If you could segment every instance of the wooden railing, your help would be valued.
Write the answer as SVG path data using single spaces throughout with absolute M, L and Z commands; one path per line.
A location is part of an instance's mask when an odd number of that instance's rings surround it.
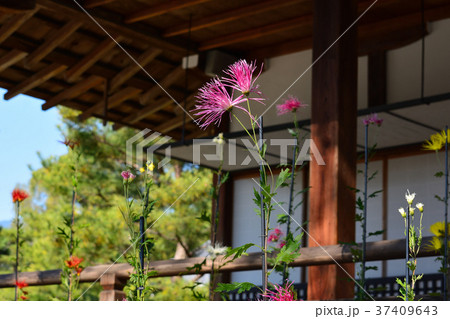
M 121 263 L 119 264 L 90 266 L 85 268 L 80 276 L 80 282 L 94 282 L 99 280 L 103 290 L 100 296 L 100 300 L 121 300 L 123 295 L 121 291 L 133 268 L 127 264 Z M 337 263 L 352 263 L 352 256 L 349 245 L 331 245 L 319 247 L 306 247 L 301 249 L 301 255 L 289 265 L 293 267 L 321 265 Z M 199 272 L 187 269 L 203 261 L 205 257 L 195 257 L 186 259 L 153 261 L 149 263 L 150 269 L 157 271 L 156 277 L 163 277 L 210 272 L 211 264 L 209 259 Z M 367 243 L 366 261 L 375 261 L 405 258 L 405 238 L 395 240 L 386 240 Z M 229 263 L 222 259 L 216 260 L 216 267 L 222 266 L 219 272 L 229 272 L 261 269 L 261 253 L 250 253 Z M 24 281 L 30 286 L 54 285 L 60 283 L 61 269 L 43 271 L 25 272 L 19 274 L 19 281 Z M 14 274 L 2 274 L 0 278 L 0 288 L 15 287 Z M 431 237 L 424 237 L 419 257 L 436 256 L 437 253 L 425 248 L 431 241 Z

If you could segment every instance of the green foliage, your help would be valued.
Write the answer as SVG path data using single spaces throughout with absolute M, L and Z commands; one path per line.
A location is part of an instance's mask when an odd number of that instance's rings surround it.
M 125 258 L 118 258 L 129 246 L 128 230 L 118 207 L 123 204 L 123 185 L 120 172 L 127 169 L 124 164 L 126 156 L 125 147 L 127 139 L 136 134 L 135 130 L 123 128 L 115 132 L 110 125 L 103 127 L 99 121 L 93 119 L 83 122 L 78 121 L 78 112 L 61 107 L 62 123 L 60 127 L 61 135 L 79 142 L 79 148 L 83 155 L 79 160 L 77 180 L 77 201 L 74 212 L 76 221 L 74 230 L 79 240 L 77 255 L 83 256 L 85 267 L 116 262 L 126 262 Z M 40 156 L 42 167 L 33 171 L 28 189 L 32 198 L 21 203 L 21 214 L 23 222 L 23 242 L 21 264 L 21 271 L 33 271 L 63 268 L 67 253 L 67 247 L 64 241 L 58 234 L 58 227 L 65 228 L 61 223 L 66 216 L 70 215 L 73 186 L 73 159 L 69 153 L 61 156 L 44 158 Z M 176 176 L 174 166 L 180 164 L 173 163 L 156 171 L 152 196 L 159 199 L 157 207 L 148 205 L 148 210 L 153 209 L 152 216 L 160 218 L 148 232 L 148 238 L 153 238 L 152 259 L 156 260 L 173 258 L 177 247 L 180 242 L 185 246 L 189 257 L 209 239 L 209 226 L 195 219 L 200 211 L 211 211 L 211 204 L 207 192 L 212 176 L 210 171 L 187 165 L 181 167 L 181 176 Z M 185 280 L 176 280 L 178 287 L 170 286 L 171 278 L 151 278 L 152 284 L 162 289 L 149 295 L 149 299 L 162 300 L 189 300 L 191 293 L 181 288 L 187 285 Z M 0 273 L 12 273 L 15 228 L 1 229 L 0 247 Z M 54 286 L 28 287 L 30 300 L 65 300 L 68 292 L 59 285 Z M 99 284 L 95 284 L 83 295 L 82 300 L 98 300 L 100 288 Z M 12 300 L 14 296 L 14 289 L 0 289 L 0 300 Z M 80 295 L 92 284 L 81 283 L 74 295 Z M 140 198 L 138 189 L 134 188 L 130 190 L 130 197 Z M 176 203 L 175 200 L 191 185 L 193 186 Z M 146 241 L 147 250 L 152 243 Z M 54 136 L 58 141 L 65 138 Z
M 231 292 L 232 291 L 237 290 L 237 293 L 241 293 L 249 290 L 255 287 L 259 289 L 261 289 L 252 283 L 248 282 L 242 282 L 240 283 L 219 283 L 215 291 L 217 292 L 221 292 L 222 294 L 223 299 L 227 300 L 227 292 Z

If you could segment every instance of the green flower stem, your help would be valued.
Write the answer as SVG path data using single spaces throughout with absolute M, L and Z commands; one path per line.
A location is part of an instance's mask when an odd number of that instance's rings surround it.
M 20 201 L 17 201 L 16 210 L 16 254 L 14 270 L 15 278 L 15 282 L 19 281 L 18 280 L 19 259 L 19 255 L 20 231 L 20 223 L 19 219 L 20 213 Z M 13 300 L 17 301 L 18 295 L 18 288 L 16 284 L 15 287 L 15 299 Z

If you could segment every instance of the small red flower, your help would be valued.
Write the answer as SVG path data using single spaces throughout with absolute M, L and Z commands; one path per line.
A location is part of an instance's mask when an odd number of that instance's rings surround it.
M 19 288 L 17 289 L 22 289 L 29 286 L 28 285 L 25 281 L 16 281 L 15 285 Z
M 77 273 L 77 276 L 79 276 L 83 270 L 83 268 L 81 267 L 76 267 L 76 269 L 75 269 Z
M 79 268 L 80 263 L 85 259 L 77 257 L 75 256 L 73 256 L 69 258 L 71 259 L 66 260 L 65 263 L 68 268 L 75 269 Z
M 13 203 L 18 202 L 16 201 L 20 202 L 24 200 L 29 197 L 28 193 L 25 191 L 17 188 L 13 190 L 12 195 Z
M 19 298 L 23 300 L 28 300 L 29 298 L 24 295 L 21 295 Z

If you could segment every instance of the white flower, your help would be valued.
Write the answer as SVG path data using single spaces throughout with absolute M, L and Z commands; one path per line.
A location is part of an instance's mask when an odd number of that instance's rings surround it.
M 402 207 L 398 209 L 399 212 L 403 218 L 406 218 L 406 213 L 403 207 Z
M 220 244 L 216 244 L 215 246 L 209 245 L 208 244 L 207 250 L 208 254 L 211 259 L 216 259 L 219 255 L 223 255 L 227 252 L 228 248 L 228 247 L 221 246 Z
M 220 145 L 224 144 L 224 140 L 223 133 L 219 133 L 219 135 L 213 139 L 213 142 L 219 145 Z
M 412 208 L 412 206 L 409 210 L 409 214 L 412 216 L 414 216 L 414 214 L 415 208 Z
M 423 212 L 424 208 L 423 210 L 424 205 L 422 203 L 418 203 L 417 205 L 416 203 L 416 206 L 420 212 Z
M 416 194 L 415 193 L 411 194 L 410 193 L 408 189 L 407 192 L 405 195 L 405 197 L 409 205 L 412 205 L 412 203 L 414 199 Z

